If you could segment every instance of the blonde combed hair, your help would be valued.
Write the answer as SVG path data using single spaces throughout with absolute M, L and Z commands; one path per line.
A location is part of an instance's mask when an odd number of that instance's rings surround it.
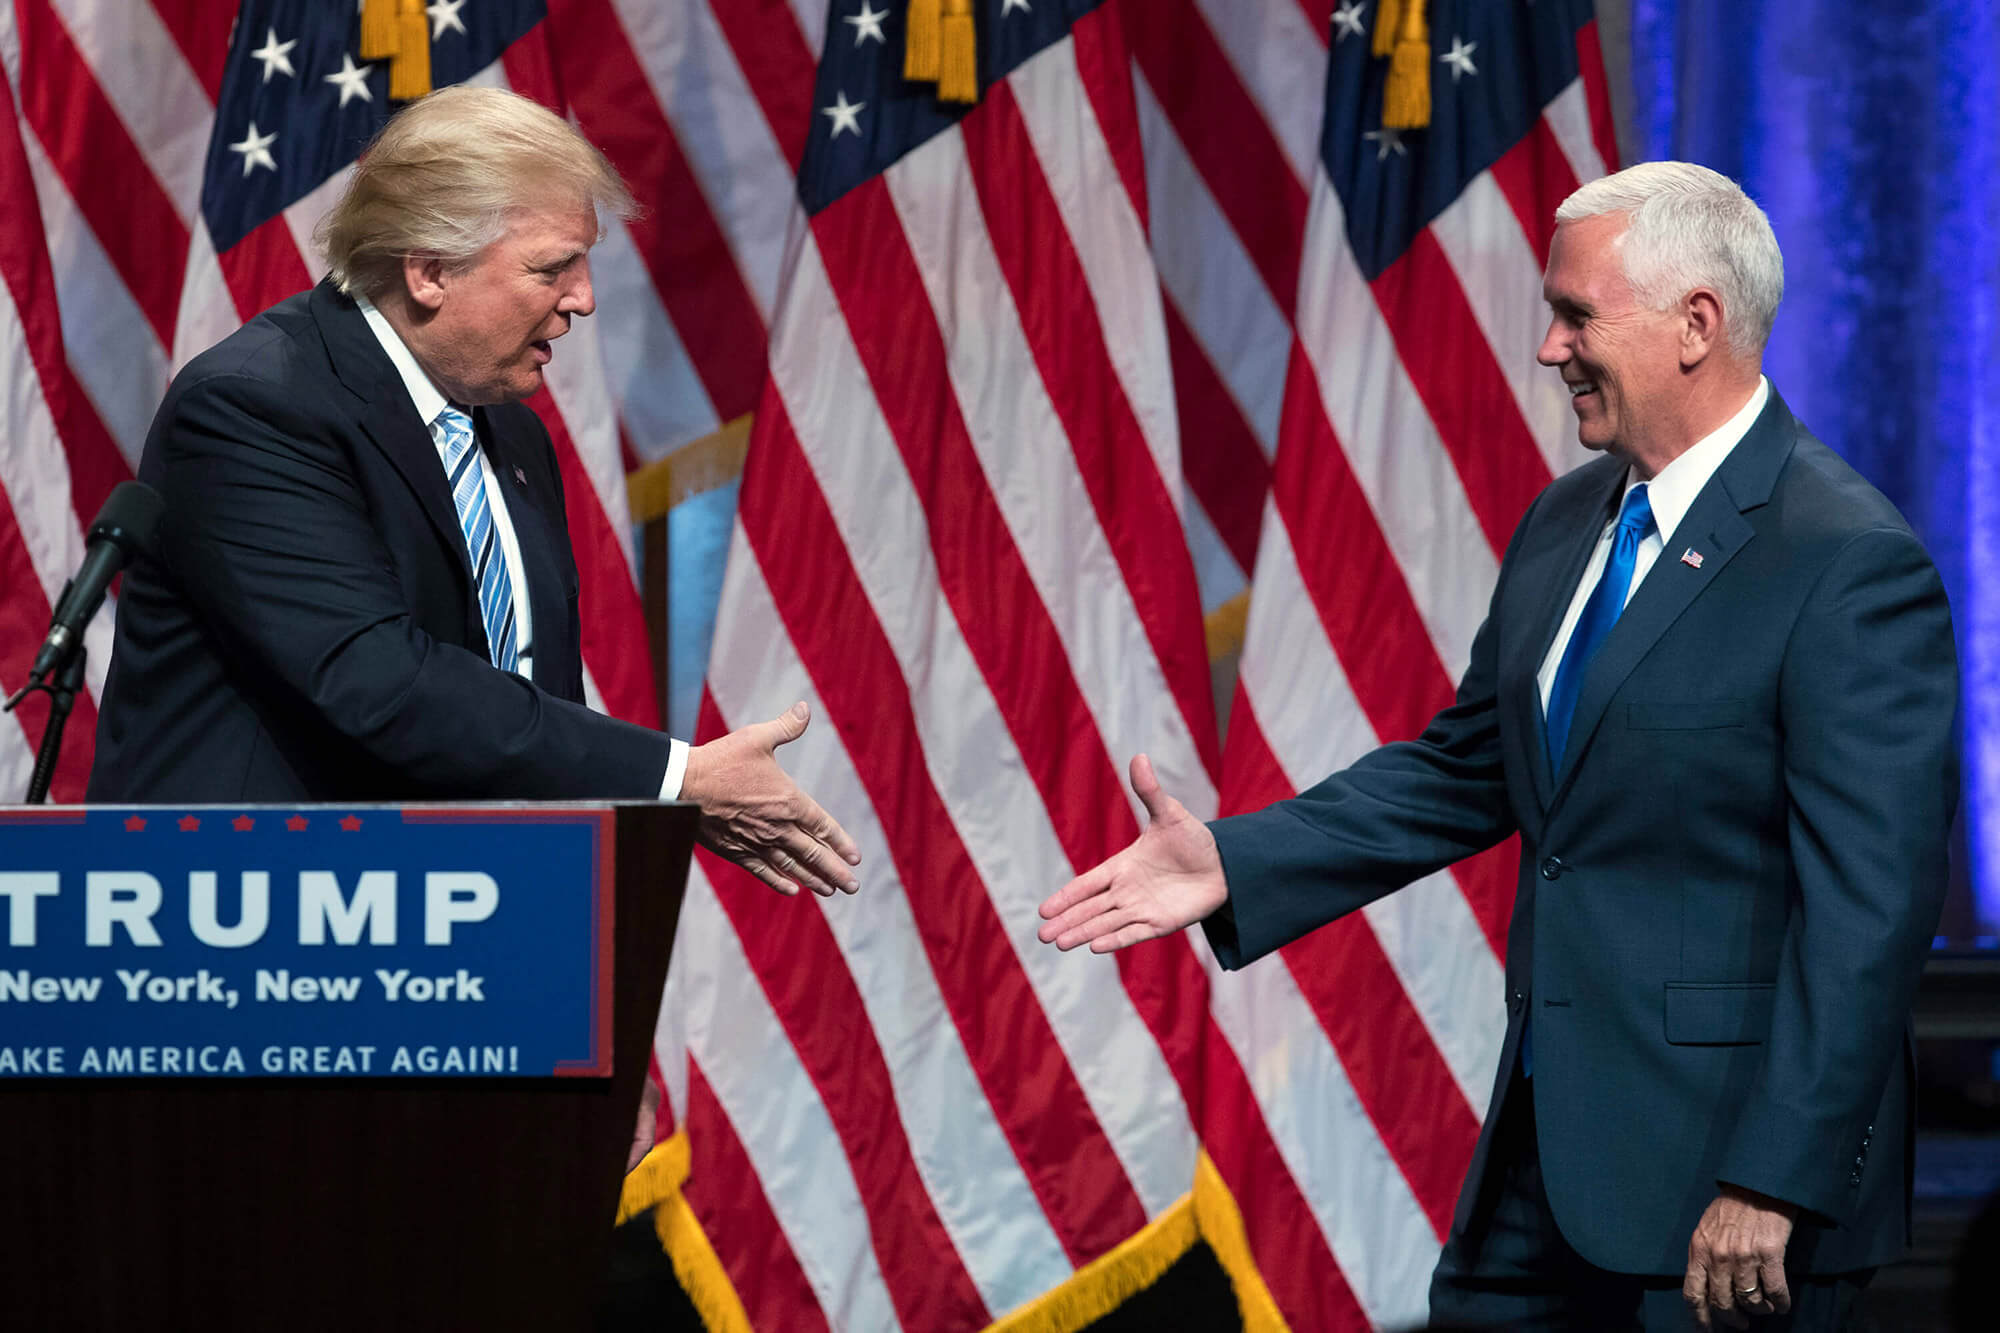
M 402 261 L 412 255 L 435 256 L 453 265 L 466 264 L 503 234 L 512 216 L 524 211 L 587 205 L 599 214 L 630 219 L 639 211 L 629 191 L 606 157 L 564 120 L 527 98 L 499 89 L 456 84 L 411 103 L 386 124 L 364 152 L 346 189 L 316 229 L 315 239 L 328 264 L 330 278 L 343 293 L 375 299 L 399 282 Z

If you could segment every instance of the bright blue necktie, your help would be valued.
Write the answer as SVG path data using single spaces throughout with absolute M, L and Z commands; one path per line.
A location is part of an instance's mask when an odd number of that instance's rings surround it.
M 1552 771 L 1560 767 L 1576 703 L 1590 663 L 1624 608 L 1641 542 L 1653 530 L 1654 520 L 1644 483 L 1627 493 L 1613 534 L 1611 551 L 1599 582 L 1588 599 L 1561 658 L 1546 709 L 1547 748 Z
M 505 560 L 499 549 L 498 534 L 492 516 L 472 424 L 467 414 L 447 406 L 433 423 L 440 434 L 446 471 L 479 592 L 481 614 L 493 664 L 504 670 L 516 671 L 518 660 L 513 594 Z

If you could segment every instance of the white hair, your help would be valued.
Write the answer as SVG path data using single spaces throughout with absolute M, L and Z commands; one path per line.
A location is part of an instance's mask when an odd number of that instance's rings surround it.
M 1640 303 L 1662 311 L 1696 288 L 1710 288 L 1720 296 L 1729 348 L 1738 356 L 1759 356 L 1767 340 L 1784 288 L 1782 255 L 1767 216 L 1733 180 L 1705 167 L 1686 162 L 1664 161 L 1638 164 L 1580 187 L 1561 204 L 1554 215 L 1559 223 L 1607 214 L 1626 214 L 1629 227 L 1620 239 L 1624 273 Z

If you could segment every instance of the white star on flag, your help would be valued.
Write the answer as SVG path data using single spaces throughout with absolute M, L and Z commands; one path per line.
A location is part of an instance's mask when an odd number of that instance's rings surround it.
M 1365 36 L 1362 15 L 1365 6 L 1363 0 L 1347 0 L 1334 12 L 1332 19 L 1336 30 L 1335 39 L 1336 45 L 1350 35 Z
M 851 131 L 859 137 L 858 113 L 868 104 L 864 102 L 849 103 L 843 91 L 837 91 L 836 104 L 821 109 L 821 114 L 828 116 L 833 123 L 829 138 L 836 138 L 844 131 Z
M 1469 43 L 1454 35 L 1451 49 L 1439 58 L 1440 62 L 1451 66 L 1453 81 L 1455 85 L 1462 74 L 1477 75 L 1478 71 L 1472 61 L 1471 57 L 1478 43 Z
M 1001 18 L 1017 9 L 1026 12 L 1032 12 L 1030 7 L 1029 0 L 1004 0 Z
M 1376 144 L 1378 149 L 1377 161 L 1385 160 L 1392 150 L 1398 155 L 1407 156 L 1407 149 L 1402 140 L 1402 131 L 1394 129 L 1383 129 L 1364 133 L 1363 138 Z
M 249 176 L 259 165 L 276 171 L 276 163 L 269 150 L 278 136 L 276 132 L 260 135 L 253 120 L 244 139 L 229 146 L 231 150 L 243 155 L 244 177 Z
M 889 10 L 873 11 L 869 0 L 865 0 L 859 15 L 845 17 L 843 21 L 856 27 L 855 46 L 859 47 L 864 41 L 871 39 L 887 45 L 882 23 L 889 15 Z
M 267 40 L 264 46 L 251 53 L 252 58 L 263 62 L 263 82 L 268 83 L 274 72 L 282 72 L 288 76 L 295 76 L 295 71 L 289 59 L 288 52 L 297 45 L 297 39 L 280 43 L 276 36 L 274 28 L 267 28 Z
M 325 82 L 336 85 L 340 91 L 340 107 L 344 108 L 352 98 L 358 97 L 365 102 L 372 102 L 372 94 L 365 81 L 373 65 L 354 66 L 351 55 L 343 53 L 343 65 L 340 71 L 323 77 Z
M 436 41 L 448 27 L 464 35 L 467 31 L 459 14 L 467 0 L 438 0 L 425 8 L 432 22 L 432 41 Z

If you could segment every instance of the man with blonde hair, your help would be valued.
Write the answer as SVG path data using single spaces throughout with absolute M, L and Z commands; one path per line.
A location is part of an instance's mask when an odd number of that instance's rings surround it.
M 1689 163 L 1650 163 L 1584 186 L 1561 206 L 1543 287 L 1552 318 L 1538 357 L 1569 387 L 1582 443 L 1607 455 L 1551 483 L 1515 530 L 1455 701 L 1417 739 L 1388 744 L 1291 800 L 1204 827 L 1161 790 L 1144 755 L 1133 760 L 1133 786 L 1152 816 L 1136 844 L 1075 879 L 1042 906 L 1044 941 L 1112 950 L 1201 921 L 1223 966 L 1238 968 L 1332 919 L 1518 832 L 1522 849 L 1505 965 L 1507 1028 L 1481 1134 L 1429 1292 L 1435 1327 L 1681 1329 L 1691 1321 L 1818 1330 L 1845 1327 L 1871 1274 L 1907 1245 L 1913 1073 L 1907 1016 L 1942 903 L 1956 790 L 1956 657 L 1944 591 L 1929 558 L 1891 504 L 1800 426 L 1761 373 L 1761 356 L 1783 288 L 1782 258 L 1764 214 L 1728 179 Z
M 806 729 L 806 705 L 698 748 L 596 713 L 584 706 L 577 573 L 568 542 L 561 480 L 548 433 L 525 405 L 573 320 L 595 309 L 588 256 L 606 215 L 630 216 L 633 202 L 612 166 L 563 120 L 523 97 L 461 85 L 416 101 L 384 126 L 320 228 L 328 279 L 266 311 L 188 364 L 171 385 L 146 441 L 138 476 L 166 497 L 157 555 L 126 572 L 88 797 L 92 801 L 208 802 L 514 798 L 680 797 L 703 805 L 702 839 L 781 892 L 855 890 L 858 852 L 843 830 L 788 779 L 772 753 Z

